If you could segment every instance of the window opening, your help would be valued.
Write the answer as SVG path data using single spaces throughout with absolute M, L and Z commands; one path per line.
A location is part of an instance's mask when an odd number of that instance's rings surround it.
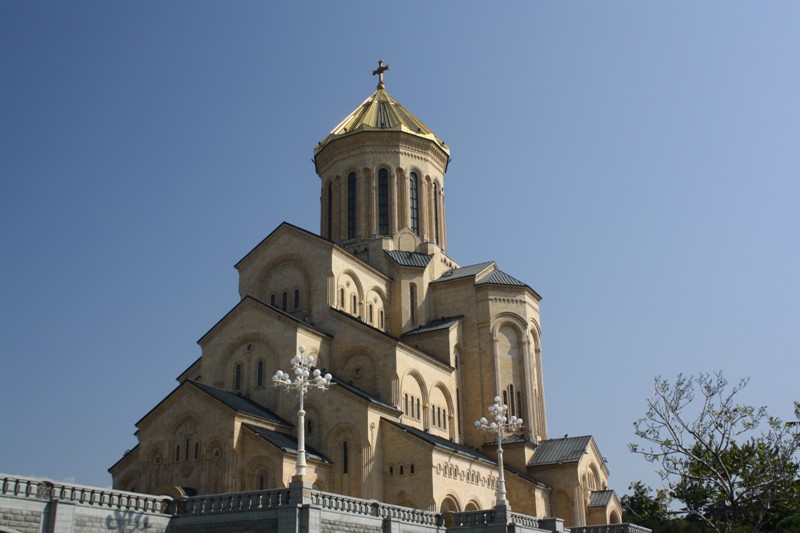
M 263 386 L 264 384 L 264 362 L 262 361 L 258 361 L 257 366 L 257 386 Z
M 434 186 L 434 195 L 433 200 L 434 206 L 434 242 L 438 245 L 440 240 L 439 233 L 439 187 L 437 182 Z
M 342 464 L 342 472 L 345 474 L 349 473 L 349 452 L 348 441 L 344 441 L 342 447 L 342 455 L 343 459 Z
M 195 441 L 194 454 L 194 460 L 196 461 L 200 459 L 200 445 L 199 441 Z
M 333 194 L 333 188 L 332 184 L 328 184 L 327 205 L 327 236 L 329 240 L 332 240 L 332 210 L 333 202 L 332 198 Z
M 419 208 L 418 187 L 418 177 L 415 172 L 411 172 L 409 181 L 410 203 L 411 229 L 415 234 L 419 235 L 419 216 L 418 212 Z
M 286 312 L 288 305 L 288 293 L 284 291 L 282 294 L 282 310 Z
M 416 324 L 416 286 L 413 284 L 410 285 L 409 297 L 410 319 L 412 325 Z
M 241 364 L 236 364 L 235 369 L 235 373 L 234 386 L 235 390 L 240 390 L 241 388 L 242 375 L 241 374 L 242 368 Z
M 299 289 L 295 289 L 294 294 L 294 309 L 298 309 L 300 306 L 300 293 Z
M 380 168 L 378 175 L 378 230 L 380 235 L 389 235 L 389 195 L 388 172 L 386 168 Z
M 348 177 L 348 238 L 354 238 L 356 235 L 356 212 L 357 208 L 356 173 L 350 173 Z

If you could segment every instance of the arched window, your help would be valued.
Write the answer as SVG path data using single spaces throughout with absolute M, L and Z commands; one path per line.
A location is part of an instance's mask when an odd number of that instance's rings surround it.
M 327 199 L 327 239 L 332 240 L 332 215 L 333 199 L 332 201 L 333 193 L 333 186 L 330 182 L 328 186 Z
M 404 414 L 408 415 L 409 413 L 409 398 L 407 392 L 404 396 Z
M 349 473 L 349 449 L 348 442 L 344 441 L 342 445 L 342 473 L 345 474 Z
M 189 438 L 186 438 L 185 442 L 184 455 L 184 459 L 187 460 L 189 459 L 189 448 L 190 442 Z
M 241 390 L 242 380 L 242 365 L 237 363 L 235 367 L 234 374 L 234 390 Z
M 522 398 L 521 391 L 518 390 L 516 394 L 517 394 L 517 416 L 521 418 L 523 413 L 522 404 Z
M 415 465 L 412 463 L 409 468 L 410 472 L 410 474 L 414 474 L 415 472 Z
M 288 305 L 288 293 L 284 291 L 282 295 L 282 310 L 286 312 Z
M 410 404 L 410 416 L 413 418 L 415 418 L 415 411 L 414 398 L 412 395 Z
M 339 291 L 339 302 L 340 308 L 344 309 L 345 303 L 345 293 L 344 288 L 340 288 Z
M 382 329 L 384 328 L 384 312 L 385 311 L 381 310 L 379 312 L 379 328 Z
M 404 474 L 404 465 L 400 465 L 399 468 L 399 474 L 402 475 Z
M 417 413 L 417 419 L 420 419 L 422 414 L 420 408 L 420 400 L 418 397 L 416 401 Z
M 416 292 L 416 288 L 415 284 L 410 284 L 409 293 L 409 300 L 410 320 L 412 325 L 416 324 L 416 302 L 417 298 Z
M 384 168 L 380 168 L 378 174 L 378 231 L 380 235 L 389 235 L 389 186 L 388 171 Z
M 200 445 L 199 441 L 195 441 L 194 452 L 194 460 L 197 461 L 200 459 Z
M 275 306 L 276 304 L 276 296 L 275 294 L 271 294 L 270 299 L 270 305 Z
M 256 384 L 260 387 L 264 385 L 264 362 L 260 360 L 259 360 L 257 364 L 257 369 Z
M 368 323 L 371 324 L 373 323 L 373 306 L 372 304 L 368 304 Z
M 516 411 L 515 397 L 514 390 L 514 385 L 512 384 L 510 385 L 509 386 L 509 395 L 510 404 L 509 406 L 511 415 L 514 416 L 517 414 Z
M 350 173 L 348 177 L 348 238 L 354 238 L 356 235 L 356 223 L 357 201 L 356 178 L 356 173 Z
M 266 479 L 264 474 L 263 473 L 258 475 L 258 489 L 263 491 L 266 487 Z
M 434 241 L 437 245 L 440 243 L 439 228 L 439 187 L 438 183 L 434 183 L 433 201 L 434 215 Z
M 180 462 L 181 454 L 181 448 L 180 444 L 178 444 L 176 445 L 175 454 L 175 463 Z
M 357 313 L 357 297 L 354 293 L 351 297 L 351 314 L 356 315 Z
M 409 182 L 410 204 L 411 228 L 415 234 L 419 235 L 419 205 L 418 182 L 418 177 L 415 172 L 411 172 Z
M 294 294 L 294 309 L 298 309 L 300 306 L 300 293 L 299 289 L 295 289 Z

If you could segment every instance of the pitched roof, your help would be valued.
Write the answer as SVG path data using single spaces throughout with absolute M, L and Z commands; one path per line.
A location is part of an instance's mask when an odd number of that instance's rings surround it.
M 257 435 L 285 452 L 296 455 L 298 446 L 296 439 L 289 435 L 275 431 L 245 423 L 243 425 Z M 332 463 L 329 459 L 319 452 L 310 447 L 306 446 L 306 453 L 308 458 L 321 462 Z
M 393 336 L 388 333 L 365 322 L 361 319 L 334 307 L 330 307 L 329 310 L 341 317 L 350 320 L 383 336 L 395 342 L 399 345 L 415 351 L 429 360 L 429 361 L 437 364 L 452 370 L 452 368 L 449 364 L 442 361 L 430 354 L 417 347 L 411 345 Z
M 493 261 L 489 261 L 481 263 L 448 270 L 441 275 L 434 283 L 453 280 L 477 275 L 496 263 Z
M 412 435 L 436 447 L 444 449 L 469 458 L 483 462 L 487 464 L 496 465 L 496 461 L 476 450 L 443 438 L 400 423 L 386 419 L 383 420 Z
M 328 136 L 315 147 L 314 152 L 315 156 L 333 141 L 342 137 L 356 133 L 367 131 L 394 131 L 407 133 L 433 141 L 439 148 L 449 156 L 449 148 L 441 139 L 437 138 L 431 129 L 426 126 L 392 97 L 388 93 L 382 85 L 377 90 L 335 127 Z
M 518 286 L 527 286 L 527 284 L 519 280 L 500 270 L 495 270 L 476 283 L 476 285 L 489 284 L 494 284 Z
M 384 418 L 383 420 L 437 448 L 441 448 L 459 455 L 491 465 L 497 465 L 496 461 L 474 449 L 465 446 L 443 438 L 397 422 L 392 421 Z M 504 469 L 520 477 L 540 486 L 548 486 L 526 474 L 504 465 Z
M 385 251 L 385 252 L 391 259 L 402 266 L 423 268 L 427 266 L 432 258 L 432 255 L 420 253 L 395 250 Z
M 373 403 L 397 413 L 403 413 L 395 407 L 384 402 L 378 398 L 355 386 L 345 381 L 341 378 L 333 374 L 333 379 L 332 384 L 338 386 L 359 397 L 371 403 Z
M 592 438 L 589 434 L 585 436 L 560 438 L 541 441 L 533 456 L 529 466 L 575 462 L 579 461 L 584 454 Z
M 588 507 L 605 507 L 613 500 L 615 493 L 613 490 L 606 490 L 604 491 L 592 491 L 590 494 L 589 503 Z
M 205 393 L 232 409 L 239 413 L 261 419 L 276 424 L 292 427 L 291 423 L 283 419 L 267 408 L 261 405 L 249 398 L 227 391 L 194 381 L 186 381 L 191 385 L 196 387 Z
M 268 304 L 249 295 L 246 295 L 230 310 L 207 331 L 197 342 L 200 343 L 224 321 L 243 305 L 247 302 L 253 302 L 290 320 L 301 326 L 326 337 L 333 338 L 331 334 L 322 330 L 318 327 L 302 320 L 289 313 L 284 311 L 278 307 Z
M 403 334 L 404 337 L 410 335 L 430 332 L 432 331 L 448 329 L 464 317 L 462 315 L 451 317 L 447 317 L 434 320 Z

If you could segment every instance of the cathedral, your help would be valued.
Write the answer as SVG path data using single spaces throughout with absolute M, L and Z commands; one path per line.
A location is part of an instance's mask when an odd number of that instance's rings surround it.
M 592 436 L 548 438 L 542 365 L 539 295 L 531 286 L 500 269 L 494 261 L 462 266 L 448 251 L 444 183 L 451 148 L 385 90 L 383 63 L 379 64 L 377 90 L 314 147 L 314 165 L 321 182 L 319 234 L 284 222 L 237 262 L 240 301 L 200 338 L 201 355 L 177 378 L 179 385 L 136 423 L 138 444 L 109 469 L 115 489 L 178 496 L 261 490 L 287 486 L 294 478 L 298 448 L 298 397 L 273 386 L 273 378 L 303 346 L 314 367 L 332 375 L 332 386 L 305 394 L 303 425 L 308 467 L 302 479 L 315 489 L 434 511 L 461 511 L 493 508 L 499 479 L 496 437 L 475 426 L 497 396 L 522 423 L 520 430 L 501 439 L 508 501 L 515 512 L 534 516 L 563 518 L 567 527 L 621 522 L 618 496 L 607 487 L 608 469 Z

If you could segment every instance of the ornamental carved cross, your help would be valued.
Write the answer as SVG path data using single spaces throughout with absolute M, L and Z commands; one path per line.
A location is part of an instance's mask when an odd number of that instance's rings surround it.
M 383 60 L 379 60 L 379 65 L 377 69 L 372 72 L 373 76 L 378 74 L 379 79 L 378 88 L 384 88 L 383 73 L 388 70 L 389 70 L 389 66 L 384 64 Z

